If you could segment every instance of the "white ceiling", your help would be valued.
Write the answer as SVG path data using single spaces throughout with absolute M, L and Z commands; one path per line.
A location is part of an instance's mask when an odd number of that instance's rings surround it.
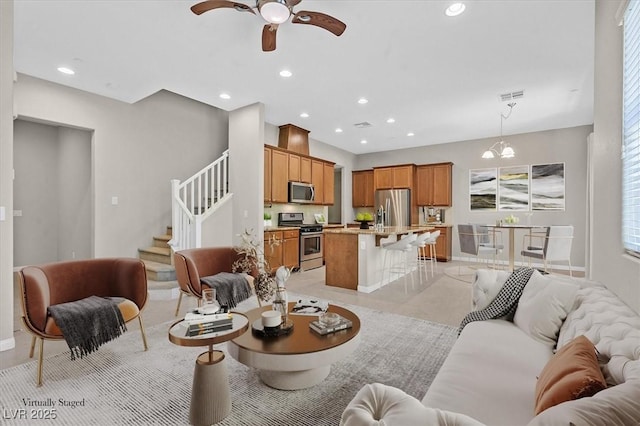
M 500 131 L 500 114 L 509 110 L 498 94 L 524 90 L 524 98 L 518 101 L 510 118 L 504 122 L 504 135 L 589 124 L 593 123 L 594 0 L 466 0 L 466 12 L 457 18 L 445 17 L 444 10 L 452 1 L 304 0 L 294 9 L 324 12 L 348 24 L 345 33 L 339 37 L 314 26 L 285 23 L 278 30 L 276 52 L 261 52 L 261 33 L 264 22 L 260 17 L 230 9 L 217 9 L 196 17 L 189 9 L 196 1 L 107 0 L 61 1 L 15 0 L 15 71 L 131 103 L 165 89 L 229 111 L 256 102 L 264 103 L 267 122 L 277 125 L 292 123 L 311 131 L 311 137 L 356 154 L 497 136 Z M 76 70 L 74 77 L 61 74 L 55 68 L 65 65 Z M 290 69 L 294 75 L 286 80 L 278 75 L 282 68 Z M 365 121 L 373 126 L 359 130 L 353 124 Z M 356 101 L 364 95 L 370 103 L 361 106 Z M 228 100 L 219 99 L 221 91 L 233 96 Z M 388 116 L 396 119 L 395 124 L 386 124 Z M 309 118 L 298 117 L 302 111 L 309 113 Z M 336 126 L 345 130 L 342 134 L 335 133 Z

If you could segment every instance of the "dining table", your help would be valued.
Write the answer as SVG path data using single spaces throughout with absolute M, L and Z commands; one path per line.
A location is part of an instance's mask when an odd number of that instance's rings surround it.
M 529 230 L 529 232 L 534 229 L 539 229 L 546 228 L 546 226 L 538 225 L 531 225 L 509 224 L 503 224 L 498 224 L 484 225 L 489 229 L 494 231 L 505 229 L 509 231 L 509 270 L 514 271 L 515 246 L 515 230 Z

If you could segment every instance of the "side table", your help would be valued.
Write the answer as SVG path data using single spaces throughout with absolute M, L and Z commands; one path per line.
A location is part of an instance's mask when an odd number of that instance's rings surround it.
M 247 331 L 249 327 L 248 318 L 243 314 L 232 312 L 232 329 L 214 333 L 210 333 L 192 337 L 186 336 L 186 328 L 181 324 L 183 320 L 178 321 L 171 325 L 168 332 L 169 341 L 177 345 L 190 347 L 203 346 L 208 346 L 208 351 L 201 354 L 196 359 L 192 389 L 189 416 L 190 423 L 197 426 L 218 423 L 228 416 L 231 410 L 231 401 L 227 368 L 224 362 L 225 356 L 223 352 L 213 349 L 213 345 L 221 343 L 238 337 Z

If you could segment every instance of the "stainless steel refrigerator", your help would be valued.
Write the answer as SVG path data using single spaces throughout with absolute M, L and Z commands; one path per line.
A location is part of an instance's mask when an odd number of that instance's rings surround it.
M 375 202 L 374 207 L 377 213 L 382 208 L 384 215 L 384 226 L 410 226 L 411 222 L 411 194 L 409 189 L 397 189 L 395 190 L 377 190 L 375 193 Z

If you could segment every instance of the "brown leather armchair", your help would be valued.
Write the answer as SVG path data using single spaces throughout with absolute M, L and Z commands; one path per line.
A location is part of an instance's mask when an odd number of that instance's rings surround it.
M 214 275 L 221 272 L 232 272 L 232 266 L 235 261 L 243 258 L 243 255 L 239 254 L 234 247 L 207 247 L 182 250 L 174 253 L 174 266 L 176 271 L 176 275 L 180 288 L 180 294 L 175 314 L 177 316 L 180 308 L 183 295 L 192 296 L 198 298 L 198 306 L 200 306 L 202 298 L 202 286 L 199 278 Z M 254 278 L 257 276 L 257 270 L 253 269 L 249 275 Z M 255 292 L 253 280 L 249 280 L 250 285 Z M 261 307 L 261 302 L 258 297 L 258 303 Z
M 109 297 L 120 297 L 125 299 L 118 306 L 126 323 L 137 318 L 139 322 L 144 349 L 148 349 L 142 319 L 140 314 L 147 301 L 147 285 L 146 270 L 141 260 L 130 258 L 103 258 L 85 260 L 58 262 L 34 266 L 26 266 L 17 273 L 22 296 L 23 321 L 28 331 L 33 334 L 29 356 L 33 357 L 36 340 L 40 338 L 37 378 L 38 387 L 42 384 L 43 344 L 45 339 L 60 340 L 64 338 L 54 319 L 48 314 L 47 308 L 53 305 L 80 300 L 92 296 Z

